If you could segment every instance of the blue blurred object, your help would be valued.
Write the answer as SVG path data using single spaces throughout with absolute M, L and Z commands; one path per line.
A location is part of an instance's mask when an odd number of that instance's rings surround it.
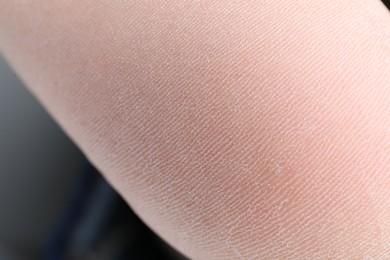
M 185 258 L 173 250 L 160 239 L 144 224 L 139 219 L 130 209 L 128 206 L 97 171 L 89 164 L 88 164 L 82 174 L 62 218 L 54 230 L 48 241 L 46 256 L 45 260 L 92 259 L 106 260 L 151 259 L 168 259 L 177 260 Z

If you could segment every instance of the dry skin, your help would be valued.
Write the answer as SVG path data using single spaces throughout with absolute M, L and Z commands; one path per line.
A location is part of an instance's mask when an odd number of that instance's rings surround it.
M 0 48 L 12 65 L 60 124 L 149 226 L 176 248 L 193 259 L 377 259 L 390 259 L 390 13 L 378 0 L 279 1 L 263 0 L 232 1 L 178 0 L 163 1 L 43 0 L 0 0 Z

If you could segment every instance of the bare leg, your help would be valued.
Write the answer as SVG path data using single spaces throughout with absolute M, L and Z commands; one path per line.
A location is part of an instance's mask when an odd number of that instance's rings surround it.
M 287 1 L 283 6 L 279 1 L 96 1 L 0 0 L 0 48 L 31 89 L 80 147 L 142 218 L 159 234 L 174 246 L 194 259 L 250 259 L 325 258 L 336 259 L 390 258 L 390 14 L 378 0 Z

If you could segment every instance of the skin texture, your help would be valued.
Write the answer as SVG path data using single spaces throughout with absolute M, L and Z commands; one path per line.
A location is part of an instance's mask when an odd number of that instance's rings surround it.
M 199 1 L 148 1 L 0 0 L 0 48 L 9 61 L 46 108 L 147 224 L 173 246 L 193 259 L 357 259 L 390 259 L 390 16 L 388 10 L 377 0 L 283 1 Z

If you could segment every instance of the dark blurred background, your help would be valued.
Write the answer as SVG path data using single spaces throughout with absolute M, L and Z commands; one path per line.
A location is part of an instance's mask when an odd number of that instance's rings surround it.
M 0 260 L 47 259 L 95 259 L 99 260 L 132 259 L 184 259 L 151 232 L 134 214 L 93 168 L 31 95 L 0 56 Z M 390 0 L 383 1 L 389 8 Z M 108 207 L 110 214 L 106 214 Z
M 72 143 L 27 90 L 0 56 L 0 260 L 46 259 L 50 260 L 87 259 L 85 260 L 170 259 L 175 260 L 184 259 L 149 230 L 138 218 L 92 166 L 86 160 L 79 150 Z
M 26 89 L 2 59 L 0 57 L 0 259 L 15 259 L 9 255 L 41 256 L 44 241 L 60 215 L 71 191 L 72 183 L 76 182 L 79 166 L 82 160 L 81 154 L 65 136 L 58 127 Z

